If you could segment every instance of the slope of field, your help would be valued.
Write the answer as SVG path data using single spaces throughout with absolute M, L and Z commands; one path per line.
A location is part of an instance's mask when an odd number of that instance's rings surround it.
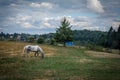
M 101 57 L 102 53 L 99 58 L 98 56 L 100 55 L 94 56 L 91 55 L 96 54 L 98 53 L 94 53 L 90 55 L 90 53 L 85 53 L 85 51 L 80 49 L 68 47 L 67 48 L 63 47 L 54 46 L 46 45 L 40 45 L 43 49 L 45 52 L 45 58 L 43 59 L 40 58 L 40 54 L 38 57 L 34 57 L 32 52 L 30 55 L 32 56 L 28 57 L 23 57 L 21 56 L 23 48 L 26 45 L 31 43 L 13 42 L 2 42 L 1 40 L 0 45 L 0 80 L 120 80 L 119 73 L 120 75 L 120 58 L 118 57 Z M 35 43 L 34 45 L 36 45 Z

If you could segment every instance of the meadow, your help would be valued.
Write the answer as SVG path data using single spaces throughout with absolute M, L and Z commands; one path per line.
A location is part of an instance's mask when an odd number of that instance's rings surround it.
M 31 43 L 15 42 L 0 41 L 0 80 L 120 80 L 120 55 L 116 54 L 105 53 L 99 52 L 89 51 L 85 49 L 82 49 L 74 47 L 64 47 L 48 45 L 40 45 L 42 44 L 38 45 L 41 46 L 45 52 L 45 58 L 43 59 L 40 58 L 40 54 L 38 57 L 34 57 L 33 53 L 30 53 L 30 57 L 25 57 L 21 56 L 23 49 L 24 46 L 28 44 L 32 44 L 36 45 L 35 43 Z

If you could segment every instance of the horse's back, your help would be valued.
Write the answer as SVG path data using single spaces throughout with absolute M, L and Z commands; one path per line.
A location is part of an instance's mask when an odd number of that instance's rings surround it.
M 33 51 L 37 51 L 39 46 L 35 45 L 33 46 L 31 46 L 31 50 Z
M 29 47 L 31 51 L 39 51 L 43 52 L 42 48 L 40 46 L 36 45 L 27 45 L 23 48 L 25 49 L 29 49 Z

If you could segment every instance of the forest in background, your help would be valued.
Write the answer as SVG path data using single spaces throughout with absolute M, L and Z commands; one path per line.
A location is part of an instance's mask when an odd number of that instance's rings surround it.
M 102 31 L 98 31 L 82 30 L 73 30 L 74 39 L 73 40 L 74 44 L 80 46 L 96 45 L 102 46 L 107 48 L 120 49 L 120 24 L 117 30 L 114 30 L 112 26 L 110 27 L 109 31 L 104 32 Z M 55 44 L 55 42 L 56 42 L 54 38 L 55 34 L 56 33 L 51 33 L 39 35 L 37 34 L 31 35 L 33 34 L 20 33 L 16 33 L 12 34 L 1 32 L 0 35 L 0 40 L 5 41 L 17 41 L 32 42 L 44 43 L 49 44 Z

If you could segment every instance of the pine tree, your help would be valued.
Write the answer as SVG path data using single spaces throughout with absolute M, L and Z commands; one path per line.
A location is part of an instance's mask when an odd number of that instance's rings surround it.
M 120 49 L 120 24 L 117 31 L 117 36 L 118 46 L 119 51 Z
M 63 42 L 64 44 L 64 46 L 66 46 L 65 43 L 68 41 L 72 41 L 73 39 L 73 33 L 71 29 L 70 23 L 65 17 L 61 22 L 61 27 L 60 25 L 58 29 L 57 27 L 55 38 L 57 42 Z
M 117 44 L 118 46 L 117 42 L 117 38 L 115 37 L 117 37 L 116 32 L 117 31 L 113 30 L 112 34 L 111 38 L 112 36 L 112 46 L 111 44 L 112 48 L 117 48 Z
M 107 38 L 106 47 L 111 47 L 112 42 L 112 38 L 113 28 L 111 25 L 109 32 L 108 30 Z

